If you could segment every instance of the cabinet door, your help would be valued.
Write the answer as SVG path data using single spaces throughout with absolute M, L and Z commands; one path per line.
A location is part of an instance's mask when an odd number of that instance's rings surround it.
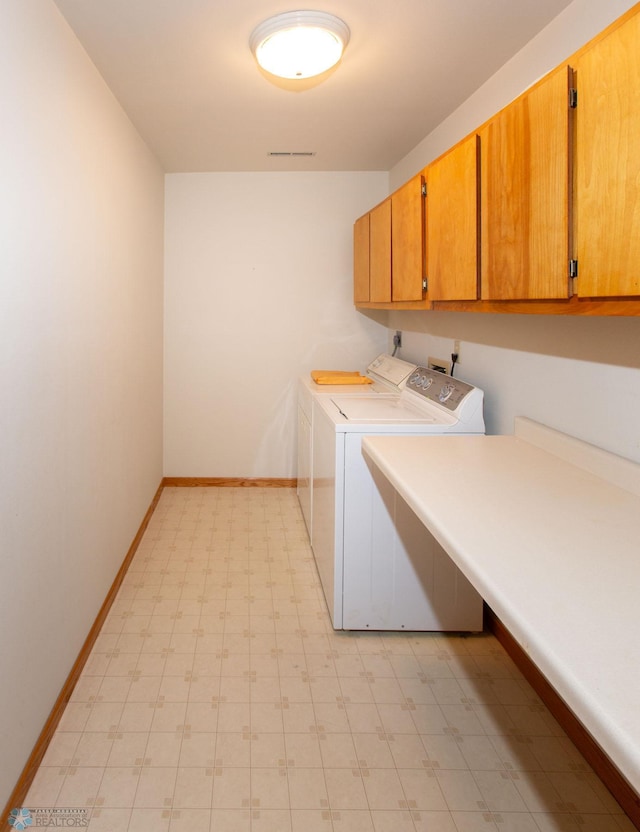
M 476 300 L 478 295 L 478 137 L 474 134 L 463 141 L 427 168 L 426 229 L 427 267 L 428 291 L 430 300 Z
M 392 263 L 392 301 L 418 301 L 423 299 L 424 259 L 423 218 L 424 213 L 423 178 L 420 173 L 391 195 Z
M 576 181 L 578 294 L 585 297 L 640 296 L 640 14 L 636 14 L 582 54 L 577 61 L 578 100 L 577 121 Z
M 373 302 L 391 302 L 391 265 L 392 261 L 391 236 L 391 200 L 387 199 L 369 213 L 370 253 L 370 277 L 369 300 Z
M 370 288 L 369 284 L 370 276 L 370 239 L 369 226 L 370 218 L 367 214 L 355 221 L 354 228 L 354 303 L 368 302 L 370 298 Z
M 569 112 L 570 68 L 565 66 L 552 73 L 502 111 L 481 129 L 481 295 L 482 299 L 513 300 L 567 298 L 569 293 Z

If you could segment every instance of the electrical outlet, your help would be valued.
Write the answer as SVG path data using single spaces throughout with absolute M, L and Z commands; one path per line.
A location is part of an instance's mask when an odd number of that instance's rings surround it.
M 429 369 L 437 371 L 447 375 L 451 375 L 451 361 L 437 358 L 429 356 L 427 365 Z
M 453 353 L 454 354 L 458 356 L 456 363 L 459 364 L 461 363 L 460 346 L 460 341 L 458 340 L 454 340 Z
M 393 339 L 393 343 L 394 347 L 398 349 L 402 347 L 402 332 L 400 331 L 396 331 L 394 336 Z

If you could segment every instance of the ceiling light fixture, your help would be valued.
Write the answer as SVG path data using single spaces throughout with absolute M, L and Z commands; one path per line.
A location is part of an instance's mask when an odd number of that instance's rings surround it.
M 259 65 L 269 73 L 286 79 L 301 79 L 310 78 L 323 73 L 335 65 L 340 59 L 349 41 L 350 33 L 348 26 L 340 18 L 328 13 L 317 11 L 292 11 L 274 16 L 266 20 L 256 27 L 250 36 L 250 46 Z

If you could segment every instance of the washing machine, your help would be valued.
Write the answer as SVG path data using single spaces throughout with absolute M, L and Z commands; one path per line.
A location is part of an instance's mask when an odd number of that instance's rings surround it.
M 399 395 L 411 373 L 415 371 L 417 365 L 384 353 L 371 361 L 366 370 L 365 375 L 371 383 L 352 385 L 347 384 L 337 385 L 318 384 L 308 375 L 299 378 L 297 400 L 298 407 L 297 420 L 297 495 L 310 539 L 313 539 L 313 439 L 314 401 L 320 397 L 333 396 L 365 397 L 392 396 Z
M 393 395 L 346 396 L 341 393 L 319 397 L 314 400 L 312 458 L 313 486 L 313 522 L 312 547 L 334 629 L 342 630 L 481 631 L 483 600 L 390 484 L 361 454 L 362 436 L 386 434 L 403 435 L 484 434 L 483 393 L 478 387 L 420 366 L 412 371 L 401 391 Z M 429 465 L 422 457 L 415 464 Z

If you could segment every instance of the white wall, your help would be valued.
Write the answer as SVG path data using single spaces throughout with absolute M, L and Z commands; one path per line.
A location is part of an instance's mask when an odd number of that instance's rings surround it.
M 0 448 L 0 747 L 0 807 L 5 804 L 161 480 L 162 286 L 163 174 L 50 0 L 4 0 L 0 6 Z
M 447 359 L 453 348 L 453 338 L 461 341 L 461 363 L 456 374 L 485 389 L 487 430 L 492 433 L 512 433 L 514 415 L 523 414 L 640 462 L 640 319 L 550 317 L 533 315 L 496 315 L 431 312 L 393 312 L 388 319 L 390 331 L 404 330 L 401 357 L 423 363 L 430 354 Z M 560 15 L 409 154 L 390 173 L 390 188 L 395 188 L 483 122 L 549 70 L 556 66 L 634 4 L 630 0 L 575 0 Z
M 358 315 L 353 306 L 352 227 L 354 219 L 385 196 L 388 190 L 387 173 L 224 173 L 167 175 L 166 186 L 165 300 L 165 472 L 166 476 L 295 477 L 296 377 L 315 368 L 363 369 L 375 354 L 386 347 L 386 329 L 371 316 Z

